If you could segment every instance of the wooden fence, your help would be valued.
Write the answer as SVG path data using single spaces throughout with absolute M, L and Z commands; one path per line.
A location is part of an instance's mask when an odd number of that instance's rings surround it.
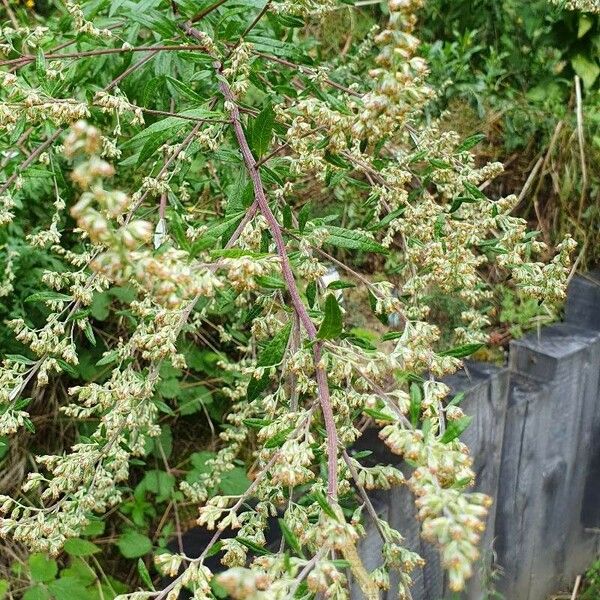
M 462 407 L 474 419 L 463 437 L 474 457 L 477 477 L 476 488 L 495 498 L 482 543 L 482 557 L 467 591 L 459 596 L 447 592 L 443 572 L 435 549 L 421 539 L 412 499 L 404 486 L 373 495 L 377 509 L 406 537 L 407 545 L 421 554 L 428 562 L 416 575 L 412 600 L 438 600 L 454 598 L 473 600 L 503 597 L 507 600 L 546 600 L 548 595 L 565 589 L 597 557 L 600 531 L 600 271 L 586 276 L 576 276 L 570 285 L 565 322 L 547 327 L 511 344 L 508 366 L 501 368 L 486 364 L 474 363 L 447 380 L 453 390 L 467 392 Z M 380 561 L 380 541 L 375 530 L 369 530 L 362 544 L 362 553 L 367 566 L 375 567 Z M 393 464 L 398 458 L 386 453 L 379 441 L 366 438 L 361 444 L 377 451 L 377 458 Z M 386 599 L 398 598 L 393 585 Z M 357 599 L 362 596 L 357 588 L 352 594 Z M 494 589 L 503 596 L 492 595 Z

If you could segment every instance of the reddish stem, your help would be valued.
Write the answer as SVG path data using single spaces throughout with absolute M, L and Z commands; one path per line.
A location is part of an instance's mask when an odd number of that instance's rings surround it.
M 317 330 L 309 315 L 300 295 L 291 266 L 281 228 L 270 207 L 265 194 L 260 173 L 255 159 L 248 144 L 241 120 L 239 108 L 229 85 L 223 77 L 219 77 L 219 87 L 228 107 L 235 136 L 248 172 L 253 184 L 256 203 L 267 222 L 275 243 L 281 264 L 282 273 L 295 310 L 310 339 L 314 341 L 313 352 L 319 400 L 324 420 L 327 437 L 328 475 L 328 496 L 332 499 L 337 499 L 338 487 L 338 472 L 337 467 L 338 437 L 334 418 L 326 372 L 322 364 L 322 342 L 317 339 Z M 181 27 L 188 35 L 201 40 L 200 34 L 188 23 Z M 215 62 L 215 70 L 220 75 L 221 66 L 220 62 Z

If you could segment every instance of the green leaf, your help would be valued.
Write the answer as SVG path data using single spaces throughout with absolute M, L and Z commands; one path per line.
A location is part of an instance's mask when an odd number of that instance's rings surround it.
M 256 429 L 260 429 L 272 423 L 273 422 L 269 419 L 248 418 L 243 420 L 243 424 L 251 428 Z
M 449 421 L 446 429 L 440 440 L 443 443 L 448 443 L 458 437 L 464 432 L 471 422 L 473 417 L 466 415 L 457 420 Z
M 322 493 L 317 491 L 311 494 L 316 501 L 324 512 L 334 520 L 339 520 L 335 512 L 329 503 L 326 498 Z
M 281 363 L 285 354 L 291 330 L 291 322 L 285 325 L 265 347 L 262 351 L 257 362 L 257 366 L 262 367 L 268 367 L 275 366 Z
M 250 141 L 252 150 L 258 159 L 267 152 L 270 146 L 273 132 L 273 127 L 275 120 L 275 114 L 271 104 L 267 104 L 253 122 Z
M 86 337 L 90 342 L 93 346 L 96 346 L 96 341 L 93 330 L 90 323 L 88 322 L 87 322 L 84 329 L 84 333 Z
M 477 201 L 474 198 L 462 196 L 453 199 L 452 203 L 448 212 L 453 213 L 459 209 L 463 203 L 473 203 Z
M 136 166 L 139 166 L 149 159 L 155 156 L 158 149 L 178 135 L 185 124 L 184 122 L 179 122 L 178 124 L 167 130 L 157 132 L 148 137 L 138 155 Z
M 141 579 L 145 587 L 149 590 L 155 591 L 153 583 L 147 568 L 143 560 L 139 557 L 137 564 L 137 569 Z
M 384 254 L 388 254 L 390 252 L 384 247 L 370 238 L 365 234 L 360 232 L 330 225 L 325 226 L 329 234 L 325 241 L 328 244 L 345 249 Z
M 62 371 L 74 378 L 79 378 L 79 373 L 75 367 L 68 363 L 63 359 L 57 358 L 56 360 Z
M 94 295 L 90 309 L 90 313 L 93 318 L 99 321 L 103 321 L 108 317 L 110 304 L 111 302 L 109 294 L 106 292 Z
M 306 287 L 306 295 L 308 303 L 310 308 L 313 308 L 315 303 L 317 290 L 317 286 L 315 281 L 310 281 Z
M 593 27 L 594 21 L 590 15 L 583 14 L 579 14 L 578 19 L 578 32 L 577 36 L 579 40 L 580 39 L 585 36 L 588 31 Z
M 236 540 L 243 545 L 260 556 L 269 555 L 273 554 L 272 552 L 262 546 L 260 546 L 252 541 L 242 537 L 237 537 Z
M 416 383 L 412 382 L 410 388 L 410 402 L 409 413 L 411 422 L 413 426 L 417 426 L 419 422 L 421 414 L 422 394 L 420 386 Z
M 17 354 L 7 354 L 6 353 L 5 358 L 12 361 L 16 363 L 27 365 L 33 365 L 37 362 L 24 356 Z
M 130 531 L 119 536 L 117 543 L 117 545 L 122 555 L 126 558 L 137 558 L 150 552 L 153 546 L 152 541 L 146 536 L 136 532 Z
M 258 276 L 255 278 L 257 283 L 262 287 L 269 289 L 278 289 L 282 290 L 287 288 L 286 284 L 282 278 L 274 276 L 268 276 Z
M 307 203 L 303 205 L 298 214 L 298 228 L 300 232 L 303 232 L 308 221 L 310 217 L 310 205 L 311 204 Z
M 48 590 L 44 587 L 37 585 L 38 586 L 31 587 L 26 590 L 23 596 L 23 600 L 50 600 L 50 594 Z
M 466 181 L 462 183 L 466 191 L 475 198 L 483 200 L 487 198 L 485 194 L 476 186 Z
M 269 385 L 269 377 L 267 371 L 259 378 L 252 377 L 249 382 L 247 388 L 247 401 L 250 402 L 257 398 Z
M 47 582 L 55 579 L 58 572 L 58 566 L 55 560 L 51 559 L 40 553 L 35 553 L 30 556 L 28 560 L 29 570 L 32 580 L 38 582 Z
M 448 356 L 458 358 L 463 358 L 472 355 L 485 345 L 481 343 L 472 343 L 459 346 L 440 352 L 440 356 Z
M 591 88 L 600 74 L 600 68 L 597 63 L 584 54 L 579 53 L 572 58 L 571 63 L 575 72 L 582 80 L 586 88 Z
M 34 302 L 57 301 L 64 301 L 68 302 L 72 300 L 72 297 L 68 295 L 50 291 L 44 291 L 42 292 L 38 292 L 31 295 L 26 298 L 25 302 Z
M 105 521 L 99 519 L 90 521 L 83 531 L 81 535 L 90 536 L 98 536 L 103 534 L 105 529 Z
M 356 285 L 352 283 L 341 280 L 336 280 L 334 281 L 330 282 L 326 289 L 333 290 L 338 290 L 352 288 L 356 287 Z
M 77 538 L 73 538 L 66 541 L 64 545 L 64 550 L 71 556 L 80 557 L 94 555 L 102 550 L 95 544 L 87 540 Z
M 102 366 L 106 365 L 111 364 L 117 360 L 119 355 L 118 351 L 116 350 L 112 350 L 104 355 L 100 360 L 96 362 L 96 366 Z
M 239 496 L 245 493 L 251 483 L 247 476 L 246 470 L 241 467 L 235 467 L 223 475 L 220 485 L 221 492 L 226 495 L 235 496 Z
M 396 420 L 395 418 L 378 410 L 366 408 L 362 410 L 366 414 L 376 420 L 383 421 L 395 422 Z
M 38 47 L 36 55 L 36 61 L 35 65 L 36 71 L 37 76 L 41 79 L 45 78 L 46 70 L 46 61 L 43 50 Z
M 167 81 L 182 97 L 195 102 L 200 103 L 204 101 L 204 98 L 197 93 L 190 87 L 186 84 L 170 76 L 166 76 Z
M 283 445 L 286 440 L 287 440 L 289 435 L 294 431 L 294 427 L 289 427 L 280 431 L 266 441 L 264 445 L 265 449 L 270 449 L 277 448 Z
M 296 536 L 291 529 L 290 529 L 282 518 L 279 518 L 278 521 L 280 529 L 286 542 L 290 547 L 298 556 L 303 557 L 302 549 L 300 542 Z
M 48 587 L 53 596 L 57 600 L 92 600 L 92 595 L 85 587 L 83 583 L 79 579 L 71 577 L 62 577 L 48 584 Z
M 61 578 L 65 578 L 69 577 L 78 579 L 83 585 L 87 586 L 93 583 L 97 578 L 96 574 L 92 568 L 81 558 L 72 558 L 69 566 L 61 571 Z
M 9 583 L 8 581 L 4 579 L 0 579 L 0 600 L 3 600 L 9 588 Z
M 212 404 L 212 395 L 209 389 L 202 385 L 198 385 L 191 388 L 186 389 L 183 393 L 178 396 L 179 415 L 186 416 L 199 412 L 205 406 Z
M 339 337 L 342 333 L 343 327 L 342 313 L 337 300 L 334 294 L 328 294 L 325 303 L 325 316 L 318 331 L 317 336 L 320 339 L 334 339 Z
M 173 491 L 175 483 L 175 477 L 171 474 L 161 470 L 156 469 L 147 471 L 139 485 L 143 487 L 147 491 L 157 496 L 156 501 L 161 502 L 167 500 L 171 495 Z
M 483 134 L 475 134 L 468 137 L 456 148 L 455 153 L 465 152 L 470 150 L 482 141 L 486 139 L 486 136 Z

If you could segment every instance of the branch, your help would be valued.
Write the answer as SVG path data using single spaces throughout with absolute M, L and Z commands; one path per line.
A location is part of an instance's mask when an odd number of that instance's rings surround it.
M 221 76 L 219 76 L 219 87 L 230 113 L 233 130 L 246 167 L 253 184 L 256 202 L 268 225 L 276 245 L 278 255 L 280 259 L 282 272 L 294 309 L 310 340 L 314 341 L 313 350 L 317 387 L 327 435 L 328 475 L 328 496 L 333 500 L 337 499 L 338 487 L 338 471 L 337 467 L 338 439 L 326 373 L 322 365 L 322 342 L 317 340 L 317 331 L 302 300 L 293 274 L 281 228 L 270 207 L 265 194 L 258 166 L 249 146 L 241 121 L 239 107 L 227 81 Z M 180 26 L 185 33 L 196 39 L 202 40 L 200 33 L 187 23 Z M 221 63 L 216 61 L 214 65 L 216 72 L 220 75 Z

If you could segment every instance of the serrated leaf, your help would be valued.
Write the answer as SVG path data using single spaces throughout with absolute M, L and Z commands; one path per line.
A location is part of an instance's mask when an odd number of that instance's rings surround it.
M 31 295 L 26 298 L 24 302 L 33 302 L 56 301 L 64 301 L 68 302 L 74 299 L 70 296 L 56 292 L 50 291 L 44 291 L 42 292 L 38 292 Z
M 337 300 L 334 294 L 328 294 L 326 298 L 324 311 L 325 315 L 317 333 L 317 338 L 322 339 L 333 339 L 337 338 L 341 335 L 343 328 L 343 322 L 342 313 Z
M 268 367 L 275 366 L 281 363 L 285 354 L 291 330 L 291 322 L 285 325 L 265 347 L 262 351 L 257 362 L 257 366 L 262 367 Z
M 36 585 L 25 590 L 22 600 L 50 600 L 50 593 L 47 588 L 40 585 Z
M 58 566 L 56 561 L 40 553 L 36 553 L 29 556 L 28 561 L 29 570 L 31 578 L 34 581 L 44 583 L 55 579 L 58 572 Z
M 224 495 L 235 496 L 239 496 L 245 493 L 251 483 L 247 476 L 246 470 L 241 467 L 235 467 L 222 476 L 220 486 L 220 490 Z
M 86 588 L 82 582 L 78 579 L 73 577 L 61 577 L 61 578 L 49 583 L 48 587 L 53 597 L 59 600 L 92 600 L 92 595 Z
M 290 427 L 280 431 L 276 434 L 267 440 L 263 447 L 270 449 L 277 448 L 283 445 L 283 444 L 287 439 L 290 434 L 294 431 L 294 427 Z
M 346 249 L 385 254 L 390 252 L 380 244 L 369 238 L 366 234 L 356 231 L 326 224 L 325 228 L 329 234 L 324 243 Z

